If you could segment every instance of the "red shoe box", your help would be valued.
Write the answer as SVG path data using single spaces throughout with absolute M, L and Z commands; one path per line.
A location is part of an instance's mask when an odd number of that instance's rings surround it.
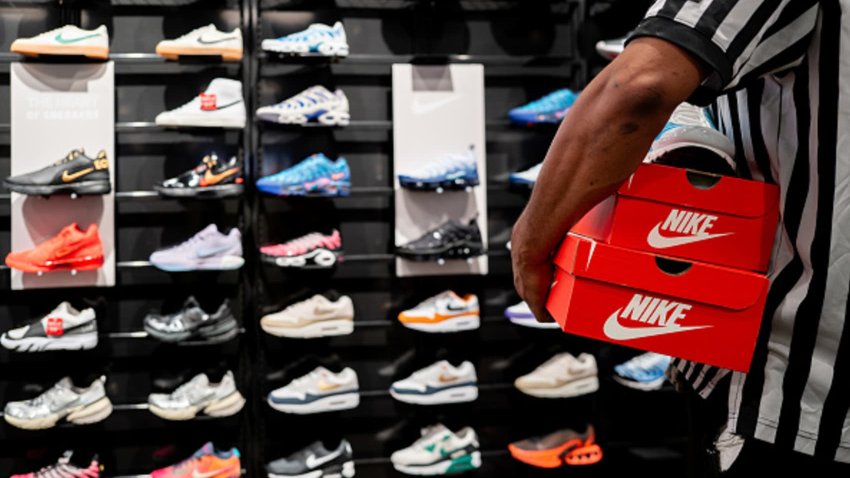
M 775 185 L 729 177 L 709 175 L 684 169 L 652 164 L 643 164 L 620 188 L 617 194 L 604 201 L 589 213 L 573 228 L 572 232 L 617 246 L 691 260 L 762 272 L 767 272 L 778 222 L 779 188 Z
M 565 332 L 745 372 L 749 368 L 768 289 L 768 279 L 756 273 L 696 262 L 688 262 L 606 244 L 571 234 L 565 240 L 555 259 L 556 272 L 547 307 Z

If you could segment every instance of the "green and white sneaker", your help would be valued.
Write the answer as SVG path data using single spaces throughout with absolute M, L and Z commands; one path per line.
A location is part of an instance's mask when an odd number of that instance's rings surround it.
M 421 438 L 408 447 L 393 453 L 391 458 L 394 468 L 399 472 L 411 475 L 426 476 L 444 475 L 463 472 L 480 468 L 481 464 L 480 446 L 475 431 L 467 427 L 455 433 L 440 423 L 428 428 L 423 429 Z

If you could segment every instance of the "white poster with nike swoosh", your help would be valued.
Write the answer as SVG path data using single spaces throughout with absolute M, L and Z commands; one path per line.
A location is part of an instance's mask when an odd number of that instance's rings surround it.
M 76 222 L 83 230 L 93 224 L 97 225 L 104 252 L 104 264 L 100 269 L 80 272 L 60 271 L 45 272 L 41 275 L 11 270 L 11 289 L 114 286 L 116 279 L 115 229 L 114 224 L 115 160 L 114 97 L 114 63 L 48 64 L 15 62 L 10 67 L 11 109 L 11 175 L 15 176 L 35 171 L 55 163 L 64 158 L 73 150 L 82 148 L 87 156 L 94 158 L 103 150 L 108 165 L 112 192 L 108 194 L 73 197 L 66 194 L 47 197 L 11 193 L 11 251 L 28 250 L 56 236 L 62 228 Z M 88 170 L 62 171 L 62 180 L 73 181 Z
M 396 64 L 393 68 L 393 127 L 395 210 L 395 245 L 402 245 L 418 238 L 449 220 L 454 220 L 465 224 L 475 218 L 480 229 L 485 251 L 487 247 L 487 199 L 484 88 L 484 70 L 482 65 L 422 65 Z M 480 185 L 465 190 L 439 193 L 432 191 L 413 191 L 400 187 L 398 175 L 407 173 L 447 155 L 462 155 L 471 149 L 475 157 Z M 461 259 L 447 260 L 443 263 L 432 261 L 417 261 L 396 258 L 396 274 L 402 276 L 488 274 L 488 262 L 486 254 L 469 260 Z

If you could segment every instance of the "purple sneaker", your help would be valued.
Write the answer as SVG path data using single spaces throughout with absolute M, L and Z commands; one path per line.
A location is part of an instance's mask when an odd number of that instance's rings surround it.
M 530 310 L 526 302 L 523 301 L 505 309 L 505 316 L 514 324 L 527 327 L 543 329 L 556 329 L 561 327 L 555 322 L 538 322 Z
M 240 268 L 244 263 L 242 252 L 241 235 L 238 229 L 234 228 L 226 235 L 219 232 L 216 224 L 211 224 L 181 244 L 154 252 L 150 257 L 150 262 L 159 269 L 171 272 L 179 272 L 199 270 L 234 270 Z

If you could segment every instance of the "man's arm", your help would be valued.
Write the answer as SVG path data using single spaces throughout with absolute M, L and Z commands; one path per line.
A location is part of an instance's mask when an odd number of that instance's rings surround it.
M 623 180 L 633 173 L 644 157 L 655 137 L 661 130 L 675 108 L 695 91 L 707 73 L 701 63 L 688 53 L 666 41 L 653 38 L 639 38 L 629 43 L 624 52 L 597 76 L 583 91 L 560 127 L 549 149 L 529 203 L 514 226 L 511 245 L 515 287 L 539 321 L 551 321 L 545 306 L 553 275 L 552 255 L 566 234 L 579 219 L 596 204 L 614 192 Z

